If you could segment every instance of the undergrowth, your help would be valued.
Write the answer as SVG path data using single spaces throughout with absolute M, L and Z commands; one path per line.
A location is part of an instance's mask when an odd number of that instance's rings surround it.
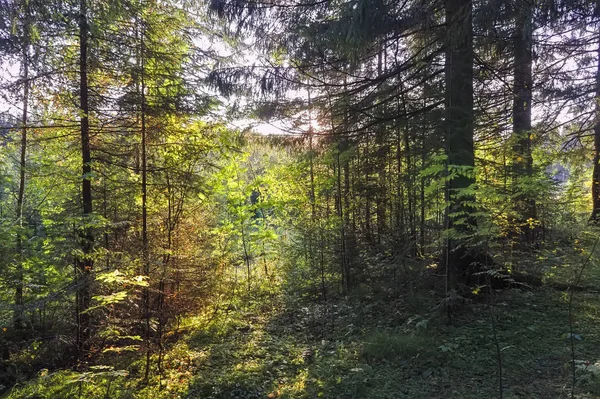
M 163 373 L 153 372 L 147 384 L 142 381 L 143 357 L 139 353 L 104 359 L 106 364 L 117 365 L 113 368 L 94 367 L 83 373 L 74 371 L 40 372 L 37 377 L 15 386 L 4 399 L 97 398 L 178 398 L 182 399 L 269 398 L 307 399 L 314 398 L 352 399 L 498 398 L 497 361 L 489 301 L 477 298 L 454 313 L 451 326 L 436 306 L 439 302 L 438 294 L 425 288 L 411 292 L 380 289 L 376 292 L 367 290 L 345 297 L 333 297 L 326 301 L 304 299 L 271 292 L 257 300 L 243 300 L 182 321 L 178 335 L 165 355 Z M 503 364 L 503 398 L 566 398 L 570 396 L 570 340 L 566 291 L 548 283 L 569 280 L 568 257 L 574 255 L 566 253 L 542 260 L 545 264 L 548 285 L 530 290 L 509 289 L 497 292 L 495 302 L 496 331 Z M 577 364 L 577 398 L 600 397 L 600 295 L 590 287 L 600 281 L 598 266 L 594 263 L 585 277 L 586 287 L 578 292 L 574 305 Z

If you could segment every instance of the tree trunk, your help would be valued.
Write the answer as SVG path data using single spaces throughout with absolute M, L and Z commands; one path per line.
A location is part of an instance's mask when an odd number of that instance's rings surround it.
M 89 128 L 88 77 L 88 39 L 87 0 L 80 0 L 79 31 L 79 44 L 80 58 L 79 62 L 80 76 L 80 109 L 82 165 L 82 198 L 84 227 L 80 231 L 83 255 L 77 259 L 77 265 L 79 276 L 78 295 L 78 346 L 79 356 L 83 356 L 89 349 L 91 332 L 90 316 L 88 312 L 91 300 L 91 274 L 93 266 L 92 254 L 93 248 L 93 239 L 92 230 L 90 226 L 92 211 L 91 168 L 91 157 Z
M 406 175 L 406 180 L 405 180 L 407 196 L 408 228 L 409 232 L 407 252 L 406 252 L 408 256 L 416 257 L 417 253 L 417 249 L 416 242 L 417 238 L 416 233 L 416 226 L 415 207 L 414 205 L 416 201 L 415 196 L 413 180 L 413 166 L 410 141 L 408 120 L 406 120 L 402 130 L 403 131 L 402 138 L 404 145 L 404 155 Z M 405 89 L 403 83 L 400 82 L 399 87 L 401 92 L 400 97 L 402 105 L 402 112 L 405 116 L 408 114 L 407 103 L 404 93 Z M 399 103 L 397 108 L 400 108 Z
M 383 132 L 379 132 L 376 134 L 377 162 L 377 169 L 378 173 L 376 193 L 375 197 L 376 201 L 377 236 L 377 243 L 381 245 L 383 236 L 385 235 L 387 229 L 386 222 L 386 206 L 387 208 L 386 199 L 386 193 L 387 189 L 386 185 L 387 181 L 387 147 L 384 142 L 384 136 Z
M 532 125 L 531 118 L 532 86 L 533 82 L 532 73 L 532 23 L 533 7 L 532 0 L 516 0 L 516 19 L 514 43 L 514 81 L 513 124 L 513 182 L 517 182 L 520 177 L 531 177 L 533 173 L 533 163 L 530 134 Z M 536 219 L 535 201 L 530 195 L 522 194 L 517 196 L 516 203 L 516 210 L 519 215 L 518 224 L 529 242 L 533 241 L 533 229 L 529 228 L 530 224 L 527 219 Z
M 341 175 L 342 171 L 340 159 L 340 150 L 338 146 L 338 151 L 336 159 L 337 189 L 338 216 L 340 225 L 340 261 L 341 267 L 342 289 L 344 293 L 348 292 L 349 286 L 349 282 L 346 245 L 345 216 L 343 208 L 343 196 L 341 180 Z
M 401 128 L 399 124 L 396 129 L 396 171 L 397 176 L 396 195 L 396 234 L 398 246 L 399 247 L 404 244 L 406 233 L 405 235 L 404 214 L 404 179 L 402 173 L 402 159 Z
M 592 183 L 592 188 L 593 208 L 590 222 L 595 223 L 600 223 L 600 40 L 597 51 L 598 64 L 596 74 L 596 95 L 595 112 L 596 120 L 594 128 L 594 161 Z M 600 15 L 600 5 L 597 11 Z
M 365 222 L 364 235 L 367 244 L 372 245 L 372 231 L 371 198 L 371 191 L 372 189 L 370 179 L 371 181 L 371 165 L 370 160 L 375 154 L 370 151 L 370 135 L 368 131 L 365 134 L 365 150 L 362 158 L 364 159 L 363 163 L 364 173 L 363 193 L 365 202 Z M 348 176 L 349 172 L 345 174 Z
M 446 0 L 446 19 L 448 42 L 446 52 L 445 69 L 446 91 L 446 147 L 450 177 L 448 183 L 448 222 L 449 234 L 447 259 L 448 275 L 451 279 L 468 274 L 470 263 L 468 253 L 468 238 L 476 230 L 476 221 L 473 215 L 475 196 L 467 191 L 475 182 L 473 171 L 474 167 L 474 143 L 473 136 L 474 124 L 473 101 L 473 56 L 472 5 L 471 0 Z
M 143 275 L 147 277 L 149 284 L 150 269 L 147 216 L 147 146 L 146 111 L 146 91 L 145 68 L 145 48 L 144 37 L 145 33 L 143 27 L 139 33 L 140 45 L 138 57 L 140 77 L 139 84 L 140 106 L 141 138 L 140 147 L 141 151 L 142 199 L 142 251 Z M 149 285 L 143 288 L 143 299 L 145 326 L 146 357 L 144 378 L 148 382 L 151 362 L 151 329 L 150 294 Z M 138 21 L 138 26 L 140 25 L 140 21 Z
M 342 190 L 341 172 L 342 174 L 341 155 L 345 148 L 344 141 L 346 140 L 342 137 L 337 137 L 337 151 L 335 161 L 333 167 L 336 184 L 335 207 L 340 225 L 339 248 L 340 273 L 341 275 L 341 289 L 343 293 L 348 292 L 349 286 L 349 269 L 347 261 L 346 236 L 346 226 L 345 224 L 346 216 L 343 209 L 344 197 Z M 330 97 L 328 98 L 330 113 L 330 124 L 332 136 L 336 138 L 337 130 L 334 121 L 334 108 Z
M 164 353 L 163 334 L 168 320 L 164 310 L 165 298 L 165 288 L 168 268 L 171 257 L 173 232 L 175 228 L 176 221 L 173 220 L 173 202 L 174 197 L 172 187 L 170 181 L 169 172 L 167 171 L 165 176 L 167 185 L 167 219 L 166 223 L 167 231 L 167 242 L 165 254 L 163 256 L 162 264 L 163 268 L 161 278 L 159 284 L 158 302 L 157 309 L 158 318 L 157 339 L 159 352 L 157 362 L 158 374 L 162 377 L 162 362 Z
M 425 224 L 426 220 L 425 203 L 425 177 L 421 175 L 420 180 L 420 217 L 419 240 L 419 246 L 421 255 L 425 254 Z M 421 169 L 425 170 L 426 166 L 427 144 L 427 117 L 424 113 L 422 116 L 421 135 Z M 426 84 L 423 88 L 423 109 L 426 109 L 427 105 L 427 99 L 428 87 Z
M 22 236 L 23 220 L 23 209 L 25 188 L 26 178 L 25 180 L 27 146 L 29 91 L 30 87 L 29 78 L 29 44 L 30 40 L 29 36 L 30 22 L 30 5 L 29 1 L 24 1 L 23 41 L 22 56 L 22 68 L 23 92 L 22 107 L 21 134 L 21 142 L 19 172 L 19 187 L 18 191 L 16 215 L 18 229 L 15 246 L 16 254 L 16 281 L 15 296 L 14 325 L 17 330 L 23 328 L 23 287 L 24 281 L 23 260 L 23 240 Z

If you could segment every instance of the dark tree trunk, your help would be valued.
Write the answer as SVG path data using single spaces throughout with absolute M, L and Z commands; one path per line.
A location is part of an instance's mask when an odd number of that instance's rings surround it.
M 376 136 L 377 160 L 378 167 L 377 165 L 378 176 L 376 194 L 376 207 L 377 229 L 377 243 L 381 245 L 383 236 L 385 235 L 387 229 L 386 222 L 387 218 L 386 213 L 387 205 L 386 201 L 387 183 L 387 158 L 388 154 L 386 146 L 384 142 L 384 135 L 382 132 L 378 132 Z
M 404 155 L 406 174 L 406 179 L 404 182 L 406 186 L 407 198 L 407 218 L 409 234 L 407 252 L 408 256 L 416 257 L 417 254 L 415 216 L 415 195 L 413 181 L 413 166 L 408 121 L 405 121 L 403 129 L 403 133 L 402 137 L 404 145 Z M 400 97 L 402 104 L 402 114 L 408 114 L 407 104 L 407 100 L 403 94 Z M 404 93 L 405 87 L 401 82 L 400 87 L 401 92 Z
M 323 300 L 327 301 L 324 267 L 324 246 L 323 229 L 319 222 L 317 222 L 316 207 L 316 199 L 314 175 L 314 159 L 313 136 L 313 132 L 310 119 L 310 108 L 309 111 L 309 162 L 310 184 L 311 218 L 311 226 L 312 230 L 310 233 L 310 239 L 312 242 L 312 238 L 318 228 L 320 237 L 318 244 L 318 250 L 320 255 L 319 260 L 319 266 L 321 281 L 321 289 Z M 268 276 L 267 269 L 267 265 L 265 260 L 265 276 Z M 264 219 L 264 211 L 263 214 L 263 223 L 266 228 L 266 222 Z M 263 253 L 265 252 L 263 244 Z M 309 104 L 310 102 L 310 96 L 309 98 Z
M 532 73 L 532 30 L 533 0 L 516 0 L 516 20 L 514 42 L 514 90 L 513 113 L 513 179 L 516 183 L 520 177 L 531 177 L 533 173 L 533 163 L 530 134 L 532 126 L 531 117 L 532 87 L 533 82 Z M 535 200 L 529 195 L 518 195 L 516 201 L 516 210 L 520 218 L 518 224 L 529 242 L 533 240 L 533 232 L 527 219 L 536 219 Z
M 167 243 L 163 257 L 162 266 L 162 273 L 159 285 L 158 303 L 157 308 L 158 320 L 157 339 L 159 352 L 157 362 L 158 373 L 160 377 L 163 371 L 162 367 L 162 363 L 164 352 L 163 335 L 168 319 L 164 309 L 165 301 L 165 289 L 168 269 L 171 257 L 172 244 L 173 240 L 172 236 L 177 222 L 174 220 L 173 209 L 174 196 L 168 170 L 165 176 L 167 187 L 167 218 L 166 222 L 167 238 Z M 180 214 L 180 209 L 175 212 L 176 216 Z M 182 200 L 178 205 L 183 206 Z
M 415 214 L 414 206 L 415 198 L 415 193 L 413 183 L 413 170 L 411 150 L 408 126 L 405 125 L 403 137 L 404 141 L 406 170 L 407 171 L 406 178 L 407 198 L 409 233 L 410 234 L 409 243 L 408 254 L 413 257 L 417 256 L 416 237 Z M 405 110 L 406 106 L 404 106 Z
M 348 292 L 349 287 L 349 283 L 346 242 L 346 229 L 345 218 L 346 216 L 343 207 L 343 197 L 341 178 L 342 169 L 340 159 L 340 154 L 341 150 L 339 150 L 336 158 L 337 190 L 337 195 L 338 215 L 340 223 L 340 264 L 341 268 L 342 290 L 344 293 Z
M 333 168 L 336 185 L 336 191 L 334 208 L 336 209 L 340 224 L 339 247 L 340 275 L 341 275 L 341 289 L 343 293 L 348 292 L 349 286 L 349 272 L 347 251 L 346 244 L 346 220 L 347 216 L 344 212 L 344 194 L 342 190 L 342 176 L 341 154 L 346 149 L 345 138 L 338 136 L 337 143 L 337 152 Z M 328 98 L 330 114 L 330 124 L 332 135 L 336 138 L 337 130 L 334 121 L 334 110 L 331 98 Z M 346 186 L 350 186 L 348 181 Z
M 146 92 L 145 69 L 145 58 L 144 29 L 141 29 L 140 36 L 139 62 L 140 66 L 140 84 L 139 88 L 140 100 L 141 140 L 140 144 L 141 148 L 142 201 L 142 251 L 143 275 L 147 277 L 149 282 L 150 271 L 147 213 L 147 138 L 146 115 Z M 145 324 L 146 357 L 145 370 L 145 380 L 148 381 L 151 363 L 151 332 L 150 291 L 147 285 L 143 291 L 143 300 Z
M 420 180 L 420 217 L 419 240 L 419 246 L 421 255 L 425 254 L 425 223 L 426 219 L 425 206 L 425 177 L 421 175 Z M 427 141 L 426 143 L 427 127 L 427 117 L 424 113 L 422 117 L 421 136 L 421 168 L 423 171 L 426 167 Z M 427 108 L 427 96 L 428 88 L 426 84 L 423 89 L 423 108 Z
M 396 151 L 395 155 L 397 180 L 396 183 L 396 219 L 395 223 L 397 240 L 399 246 L 403 244 L 405 240 L 404 211 L 404 179 L 402 175 L 402 156 L 401 133 L 401 129 L 399 124 L 396 129 Z
M 596 98 L 595 110 L 596 122 L 594 128 L 594 161 L 592 183 L 592 188 L 593 208 L 590 222 L 595 223 L 600 223 L 600 40 L 597 51 L 597 56 L 598 62 L 596 74 Z M 599 5 L 595 13 L 600 14 L 600 7 Z
M 447 44 L 445 66 L 446 94 L 446 146 L 449 172 L 452 177 L 448 183 L 448 225 L 451 236 L 449 240 L 447 258 L 448 275 L 451 280 L 467 273 L 470 266 L 467 238 L 476 230 L 476 221 L 473 215 L 475 198 L 474 194 L 469 194 L 466 190 L 476 182 L 473 174 L 474 162 L 474 145 L 473 134 L 474 124 L 473 101 L 473 53 L 472 8 L 471 0 L 446 0 Z
M 20 162 L 19 165 L 19 183 L 16 214 L 18 230 L 16 237 L 15 250 L 16 248 L 16 281 L 15 296 L 14 325 L 17 330 L 23 328 L 23 287 L 24 281 L 23 260 L 23 241 L 22 232 L 23 222 L 23 210 L 26 178 L 25 174 L 26 170 L 27 139 L 28 127 L 28 117 L 29 95 L 30 84 L 29 81 L 29 44 L 30 40 L 29 36 L 30 22 L 30 2 L 25 0 L 24 5 L 23 40 L 22 61 L 23 98 L 22 103 L 21 136 Z
M 370 190 L 371 192 L 370 181 L 370 162 L 369 162 L 371 155 L 370 153 L 369 132 L 365 132 L 365 148 L 364 153 L 362 157 L 363 161 L 364 175 L 363 192 L 365 204 L 365 213 L 364 236 L 367 243 L 371 244 L 371 234 L 372 230 L 371 223 L 371 197 Z
M 82 198 L 84 226 L 81 231 L 82 256 L 77 259 L 77 267 L 79 276 L 78 295 L 78 345 L 79 355 L 83 356 L 85 352 L 89 350 L 91 331 L 90 314 L 86 311 L 90 308 L 91 296 L 91 280 L 93 264 L 92 256 L 93 246 L 93 237 L 90 225 L 90 218 L 92 214 L 91 166 L 90 133 L 89 125 L 88 80 L 88 39 L 87 0 L 80 0 L 79 31 L 79 43 L 80 59 L 79 63 L 80 77 L 81 146 L 82 160 Z

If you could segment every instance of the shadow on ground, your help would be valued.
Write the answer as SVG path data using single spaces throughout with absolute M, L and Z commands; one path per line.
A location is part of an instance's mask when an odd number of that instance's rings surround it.
M 308 302 L 301 306 L 289 299 L 275 298 L 262 302 L 263 312 L 242 310 L 219 318 L 214 325 L 196 333 L 188 341 L 189 346 L 203 355 L 197 359 L 195 375 L 184 398 L 205 398 L 337 398 L 341 399 L 426 398 L 467 398 L 498 397 L 499 386 L 497 348 L 501 352 L 504 398 L 565 398 L 570 392 L 571 370 L 567 303 L 565 293 L 549 288 L 541 288 L 531 292 L 507 290 L 498 294 L 495 309 L 498 343 L 494 340 L 489 305 L 477 302 L 456 313 L 451 326 L 445 325 L 441 316 L 431 309 L 436 304 L 430 297 L 423 313 L 416 313 L 403 298 L 387 296 L 362 301 L 358 298 L 341 298 L 327 302 Z M 593 363 L 600 358 L 600 340 L 597 329 L 600 313 L 600 298 L 595 292 L 579 292 L 575 302 L 576 359 Z M 599 384 L 584 372 L 578 374 L 578 392 L 600 393 Z

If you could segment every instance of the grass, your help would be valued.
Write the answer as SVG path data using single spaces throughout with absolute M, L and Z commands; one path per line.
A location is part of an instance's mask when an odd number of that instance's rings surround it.
M 415 359 L 421 356 L 435 356 L 434 343 L 430 338 L 417 335 L 407 335 L 395 332 L 375 330 L 377 331 L 365 336 L 360 353 L 360 357 L 370 364 L 381 362 L 392 362 Z

